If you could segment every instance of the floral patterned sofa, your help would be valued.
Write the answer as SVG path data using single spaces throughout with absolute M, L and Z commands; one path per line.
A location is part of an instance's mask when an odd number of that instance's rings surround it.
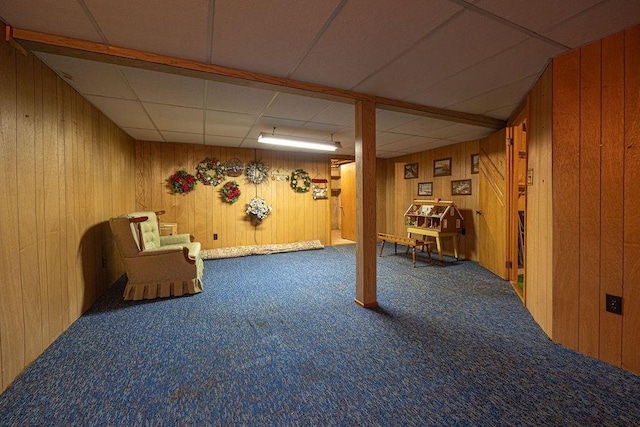
M 134 212 L 118 217 L 109 219 L 110 226 L 119 251 L 123 259 L 128 280 L 124 293 L 124 300 L 137 300 L 193 294 L 202 292 L 203 261 L 201 255 L 201 243 L 193 242 L 189 234 L 180 234 L 168 236 L 160 236 L 158 218 L 156 212 L 147 212 Z

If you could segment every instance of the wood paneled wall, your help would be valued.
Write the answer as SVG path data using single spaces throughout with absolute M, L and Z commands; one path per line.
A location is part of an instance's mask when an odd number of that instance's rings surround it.
M 131 184 L 134 174 L 134 142 L 33 55 L 22 56 L 3 40 L 0 44 L 0 186 L 0 313 L 0 389 L 5 390 L 13 380 L 89 307 L 123 271 L 116 255 L 107 221 L 111 216 L 130 210 L 134 205 L 134 190 Z
M 552 196 L 552 67 L 550 64 L 529 94 L 529 108 L 527 152 L 527 167 L 532 173 L 532 185 L 527 185 L 526 194 L 525 285 L 525 305 L 533 317 L 547 335 L 552 336 L 553 318 L 553 225 Z
M 384 210 L 385 214 L 383 228 L 378 231 L 404 235 L 403 216 L 413 199 L 419 198 L 428 199 L 432 197 L 418 196 L 418 182 L 433 182 L 433 197 L 439 197 L 443 200 L 453 200 L 465 218 L 465 235 L 461 236 L 459 249 L 462 258 L 470 260 L 477 260 L 476 234 L 477 217 L 475 213 L 478 206 L 478 174 L 471 174 L 471 154 L 479 154 L 479 141 L 475 140 L 386 160 L 387 166 L 383 170 L 386 175 L 384 193 L 385 204 L 381 206 L 381 199 L 380 194 L 377 201 L 379 211 Z M 451 196 L 451 180 L 472 179 L 472 194 L 463 196 Z M 434 160 L 452 158 L 452 176 L 433 177 Z M 404 163 L 419 163 L 418 179 L 404 179 L 403 168 Z M 453 254 L 453 250 L 449 239 L 445 239 L 444 246 L 445 252 Z
M 637 189 L 640 176 L 640 31 L 638 26 L 560 56 L 553 61 L 553 329 L 553 339 L 567 346 L 640 374 L 640 215 L 640 193 Z M 622 296 L 622 317 L 605 311 L 606 293 Z
M 262 160 L 274 171 L 291 174 L 295 169 L 304 169 L 313 178 L 323 178 L 330 181 L 330 157 L 325 154 L 219 147 L 192 144 L 145 142 L 138 141 L 136 145 L 136 210 L 165 210 L 166 214 L 160 217 L 161 221 L 178 223 L 178 233 L 191 233 L 204 249 L 262 244 L 290 243 L 299 241 L 318 240 L 327 246 L 330 242 L 330 199 L 313 200 L 311 192 L 295 193 L 287 181 L 275 181 L 270 179 L 263 184 L 257 185 L 248 182 L 243 175 L 235 178 L 227 177 L 227 181 L 234 180 L 240 185 L 241 195 L 237 203 L 229 204 L 223 201 L 220 195 L 221 184 L 216 187 L 197 184 L 194 191 L 186 195 L 173 194 L 165 181 L 177 170 L 183 168 L 194 175 L 198 163 L 210 156 L 225 162 L 235 157 L 245 164 L 253 160 Z M 256 227 L 252 226 L 245 212 L 247 202 L 256 195 L 263 198 L 274 208 L 269 217 Z M 218 240 L 213 240 L 213 233 L 218 234 Z

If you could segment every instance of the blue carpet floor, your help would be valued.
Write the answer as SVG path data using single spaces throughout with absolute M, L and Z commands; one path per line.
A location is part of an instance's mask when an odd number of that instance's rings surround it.
M 354 303 L 355 254 L 353 244 L 310 251 L 205 261 L 205 291 L 193 296 L 144 302 L 126 302 L 121 299 L 123 285 L 115 285 L 90 311 L 76 322 L 0 396 L 0 425 L 101 425 L 192 425 L 391 426 L 395 425 L 634 426 L 640 425 L 640 377 L 556 345 L 539 329 L 509 285 L 472 262 L 419 262 L 414 270 L 409 256 L 393 254 L 392 246 L 378 260 L 378 310 L 365 310 Z

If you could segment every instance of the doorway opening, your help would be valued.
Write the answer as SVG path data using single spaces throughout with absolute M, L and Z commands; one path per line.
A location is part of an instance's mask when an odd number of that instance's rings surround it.
M 522 113 L 514 122 L 513 126 L 509 128 L 510 138 L 512 142 L 511 159 L 511 199 L 509 215 L 509 222 L 510 226 L 509 235 L 511 258 L 514 264 L 509 279 L 514 289 L 524 303 L 526 294 L 525 269 L 526 212 L 527 174 L 527 144 L 526 117 Z
M 331 159 L 331 245 L 350 244 L 355 243 L 355 164 L 353 160 L 343 159 Z

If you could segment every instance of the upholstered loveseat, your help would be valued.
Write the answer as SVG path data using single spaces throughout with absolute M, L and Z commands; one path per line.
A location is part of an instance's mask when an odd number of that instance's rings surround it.
M 124 293 L 124 300 L 139 300 L 199 293 L 202 289 L 203 262 L 201 256 L 201 246 L 199 242 L 192 242 L 189 234 L 180 234 L 160 237 L 158 220 L 156 212 L 148 212 L 134 212 L 118 217 L 110 219 L 110 227 L 123 260 L 128 281 Z

